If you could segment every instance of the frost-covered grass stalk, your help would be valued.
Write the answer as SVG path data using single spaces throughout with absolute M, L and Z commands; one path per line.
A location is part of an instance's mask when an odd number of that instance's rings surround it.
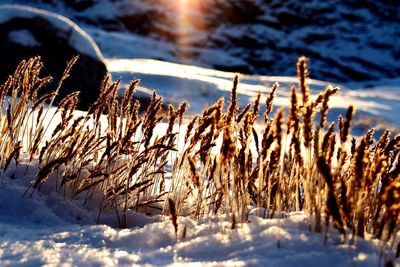
M 36 159 L 39 163 L 38 173 L 27 189 L 27 196 L 39 191 L 44 183 L 56 182 L 53 189 L 72 199 L 78 197 L 97 202 L 99 209 L 99 219 L 103 210 L 114 210 L 121 228 L 126 226 L 126 215 L 128 210 L 169 214 L 177 230 L 177 216 L 189 216 L 196 219 L 218 214 L 229 214 L 232 219 L 232 228 L 248 219 L 248 205 L 257 206 L 265 217 L 282 216 L 293 211 L 304 211 L 309 214 L 310 229 L 320 233 L 324 228 L 326 237 L 331 224 L 341 232 L 344 239 L 349 241 L 369 233 L 393 247 L 400 242 L 395 238 L 400 226 L 400 134 L 394 135 L 386 130 L 376 143 L 371 130 L 358 142 L 349 135 L 354 109 L 351 105 L 344 118 L 338 117 L 338 132 L 333 123 L 327 125 L 326 117 L 329 110 L 329 98 L 339 90 L 329 86 L 314 100 L 309 97 L 307 58 L 301 57 L 297 64 L 300 94 L 293 85 L 290 98 L 291 105 L 287 116 L 283 109 L 278 109 L 272 119 L 271 114 L 275 93 L 280 85 L 274 84 L 265 101 L 266 111 L 260 119 L 260 92 L 254 101 L 239 111 L 237 98 L 238 76 L 234 77 L 230 103 L 225 111 L 223 98 L 188 122 L 184 138 L 185 146 L 178 152 L 176 125 L 180 127 L 188 104 L 183 103 L 177 108 L 170 106 L 167 112 L 163 111 L 162 98 L 154 94 L 145 112 L 139 113 L 140 102 L 134 100 L 134 92 L 138 81 L 134 79 L 120 100 L 117 95 L 118 81 L 112 83 L 107 76 L 104 80 L 99 98 L 82 117 L 73 114 L 80 94 L 74 92 L 63 99 L 52 117 L 59 116 L 61 120 L 47 140 L 41 140 L 50 122 L 44 118 L 48 113 L 46 103 L 51 103 L 57 93 L 38 96 L 38 92 L 51 78 L 40 78 L 41 62 L 38 57 L 20 63 L 16 71 L 0 88 L 0 105 L 6 109 L 1 114 L 0 164 L 4 174 L 12 160 L 18 164 L 22 157 L 30 163 Z M 155 135 L 154 128 L 163 121 L 168 121 L 168 128 L 164 133 Z M 165 168 L 169 162 L 172 166 L 170 185 L 166 187 Z M 62 81 L 67 77 L 76 58 L 69 63 Z M 261 132 L 255 129 L 256 122 L 264 125 Z M 105 115 L 108 124 L 100 123 Z M 58 180 L 48 179 L 57 173 Z M 5 103 L 7 93 L 13 96 Z M 319 112 L 320 121 L 316 122 L 315 117 Z

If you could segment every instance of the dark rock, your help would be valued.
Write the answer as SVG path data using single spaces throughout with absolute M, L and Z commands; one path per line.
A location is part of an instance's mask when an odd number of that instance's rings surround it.
M 92 53 L 97 49 L 92 47 L 94 44 L 87 36 L 83 36 L 83 31 L 78 33 L 75 31 L 81 31 L 77 26 L 68 24 L 69 21 L 57 20 L 53 17 L 38 13 L 36 9 L 23 9 L 23 13 L 15 12 L 15 16 L 8 16 L 11 18 L 0 23 L 0 57 L 3 61 L 0 65 L 0 81 L 4 81 L 8 75 L 12 73 L 20 61 L 37 55 L 41 56 L 44 63 L 44 70 L 42 75 L 50 75 L 54 77 L 53 82 L 45 87 L 43 91 L 54 91 L 62 75 L 67 62 L 75 55 L 79 55 L 79 60 L 73 68 L 70 76 L 63 84 L 56 99 L 56 104 L 64 96 L 74 91 L 80 91 L 80 101 L 78 105 L 78 109 L 87 109 L 92 102 L 98 97 L 102 80 L 107 73 L 106 67 L 102 60 L 102 56 Z M 12 12 L 12 8 L 8 8 L 9 12 Z M 16 10 L 22 8 L 16 6 Z M 75 41 L 70 40 L 75 37 Z M 31 16 L 28 12 L 32 12 Z

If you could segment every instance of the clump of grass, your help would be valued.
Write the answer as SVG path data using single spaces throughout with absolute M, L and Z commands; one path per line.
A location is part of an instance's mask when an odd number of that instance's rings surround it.
M 39 158 L 39 171 L 26 191 L 31 195 L 44 184 L 52 182 L 51 175 L 57 173 L 59 177 L 55 180 L 54 189 L 59 192 L 68 191 L 70 199 L 79 198 L 84 199 L 84 204 L 99 194 L 99 220 L 102 210 L 115 210 L 121 227 L 127 226 L 127 210 L 145 210 L 147 206 L 164 202 L 162 196 L 166 194 L 163 184 L 168 152 L 175 150 L 174 144 L 176 133 L 169 131 L 161 136 L 153 137 L 153 128 L 165 117 L 161 113 L 162 99 L 154 94 L 147 111 L 140 116 L 138 115 L 139 103 L 133 101 L 133 94 L 138 81 L 133 81 L 121 100 L 117 98 L 118 81 L 112 84 L 107 76 L 104 80 L 99 98 L 90 108 L 86 115 L 78 117 L 74 115 L 79 93 L 73 93 L 64 98 L 56 109 L 51 109 L 50 105 L 57 92 L 38 97 L 38 92 L 51 78 L 38 78 L 41 67 L 41 58 L 37 57 L 20 63 L 16 71 L 2 86 L 1 97 L 3 107 L 8 92 L 11 96 L 7 103 L 6 115 L 1 113 L 3 138 L 1 140 L 1 165 L 4 173 L 13 159 L 18 163 L 20 154 L 25 153 L 29 155 L 29 161 Z M 60 121 L 48 138 L 42 140 L 45 131 L 54 117 L 60 117 Z M 68 64 L 60 83 L 67 78 L 69 71 L 75 59 Z M 177 119 L 184 110 L 183 105 L 180 111 L 175 113 Z M 107 119 L 107 126 L 100 121 L 103 116 Z
M 103 210 L 112 210 L 116 212 L 120 227 L 127 227 L 129 209 L 146 213 L 149 208 L 170 216 L 177 234 L 177 216 L 189 216 L 196 219 L 217 214 L 229 214 L 232 219 L 232 229 L 238 223 L 247 222 L 249 205 L 262 208 L 266 217 L 283 216 L 290 212 L 304 210 L 309 216 L 310 230 L 321 232 L 324 225 L 326 240 L 331 221 L 347 241 L 369 233 L 394 247 L 399 245 L 396 239 L 400 223 L 399 197 L 400 193 L 400 137 L 386 130 L 377 142 L 373 140 L 373 129 L 358 141 L 351 136 L 351 124 L 355 107 L 349 107 L 344 118 L 338 117 L 338 132 L 333 123 L 326 125 L 330 98 L 340 89 L 329 86 L 313 100 L 309 93 L 307 60 L 303 57 L 298 60 L 299 89 L 292 85 L 288 115 L 280 108 L 271 116 L 274 97 L 280 85 L 274 84 L 267 95 L 264 114 L 260 118 L 261 91 L 254 100 L 239 112 L 237 90 L 240 85 L 238 75 L 234 78 L 230 102 L 225 111 L 223 98 L 188 122 L 184 138 L 185 146 L 177 152 L 177 142 L 187 104 L 183 103 L 177 108 L 170 106 L 167 113 L 162 110 L 162 98 L 154 94 L 145 112 L 139 113 L 140 103 L 133 98 L 138 81 L 133 80 L 121 99 L 116 96 L 120 81 L 112 82 L 108 76 L 103 81 L 100 96 L 84 116 L 74 115 L 79 93 L 73 93 L 64 98 L 56 110 L 49 107 L 58 91 L 40 96 L 37 91 L 50 81 L 50 77 L 40 78 L 41 60 L 38 56 L 22 63 L 0 88 L 0 105 L 6 109 L 1 115 L 0 165 L 4 173 L 12 161 L 19 162 L 21 154 L 27 154 L 29 161 L 39 159 L 39 171 L 27 190 L 31 195 L 44 184 L 54 182 L 54 190 L 66 193 L 72 199 L 83 198 L 85 203 L 95 198 L 99 207 L 98 223 Z M 48 118 L 62 118 L 47 140 L 42 137 L 48 128 Z M 163 120 L 168 122 L 167 131 L 155 135 L 154 130 Z M 165 175 L 167 163 L 171 165 L 170 187 L 166 187 Z M 60 83 L 67 78 L 70 69 L 77 58 L 68 64 Z M 256 123 L 263 126 L 263 131 L 256 131 Z M 48 178 L 55 173 L 59 176 L 54 181 Z M 106 117 L 106 125 L 100 121 Z M 319 123 L 314 119 L 319 114 Z M 347 144 L 351 139 L 351 149 Z

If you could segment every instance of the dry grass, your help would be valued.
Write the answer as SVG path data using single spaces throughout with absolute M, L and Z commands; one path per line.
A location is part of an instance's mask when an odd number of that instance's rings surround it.
M 38 57 L 20 63 L 15 73 L 0 87 L 0 101 L 6 112 L 0 114 L 2 137 L 0 141 L 1 168 L 5 171 L 13 160 L 18 164 L 22 153 L 29 155 L 29 161 L 39 159 L 39 170 L 26 192 L 32 194 L 49 180 L 50 175 L 57 172 L 55 190 L 61 192 L 67 188 L 71 198 L 83 195 L 87 201 L 98 194 L 99 218 L 103 210 L 115 210 L 122 228 L 126 226 L 126 216 L 128 209 L 144 212 L 150 207 L 170 216 L 177 232 L 177 216 L 191 216 L 195 219 L 216 214 L 232 214 L 232 229 L 236 224 L 247 220 L 249 205 L 265 209 L 264 216 L 271 217 L 302 210 L 309 214 L 310 229 L 319 232 L 333 224 L 347 241 L 369 233 L 395 248 L 399 242 L 396 238 L 400 225 L 400 136 L 386 131 L 375 143 L 372 129 L 357 143 L 350 133 L 354 108 L 350 106 L 344 118 L 338 117 L 338 132 L 333 123 L 327 126 L 326 116 L 329 110 L 329 98 L 339 90 L 329 86 L 315 100 L 311 99 L 307 79 L 307 60 L 302 56 L 297 64 L 300 94 L 294 85 L 291 90 L 291 105 L 287 117 L 283 109 L 278 109 L 272 119 L 271 114 L 275 92 L 280 89 L 278 83 L 272 87 L 265 103 L 266 111 L 263 115 L 263 132 L 257 132 L 254 127 L 256 122 L 260 123 L 260 94 L 239 113 L 237 97 L 238 77 L 234 78 L 231 99 L 225 112 L 223 98 L 197 116 L 188 124 L 183 151 L 176 152 L 178 132 L 174 131 L 174 124 L 180 129 L 187 104 L 183 103 L 178 108 L 170 107 L 167 114 L 162 111 L 162 99 L 154 94 L 146 111 L 138 114 L 140 103 L 132 101 L 137 81 L 133 81 L 121 100 L 117 96 L 118 81 L 113 83 L 106 76 L 98 99 L 82 118 L 73 115 L 79 97 L 77 93 L 71 94 L 62 100 L 54 116 L 60 116 L 61 120 L 47 141 L 41 139 L 48 126 L 45 117 L 49 113 L 46 103 L 52 103 L 57 92 L 38 97 L 38 90 L 49 82 L 50 77 L 40 78 L 41 62 Z M 161 136 L 154 136 L 153 130 L 163 120 L 168 120 L 168 130 Z M 168 163 L 173 167 L 170 188 L 165 187 L 165 168 Z M 75 60 L 72 59 L 60 83 L 66 78 Z M 107 117 L 107 127 L 99 121 L 102 116 Z M 321 116 L 318 124 L 314 118 L 318 112 Z M 5 103 L 7 93 L 13 96 Z M 251 149 L 251 144 L 255 144 L 256 149 Z

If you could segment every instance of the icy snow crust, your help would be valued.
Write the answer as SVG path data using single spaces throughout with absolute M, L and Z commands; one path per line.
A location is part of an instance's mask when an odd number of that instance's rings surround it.
M 8 4 L 4 5 L 0 5 L 0 24 L 10 20 L 17 18 L 33 18 L 39 16 L 45 19 L 54 25 L 54 26 L 63 31 L 70 31 L 69 44 L 81 53 L 92 57 L 101 61 L 104 59 L 97 45 L 90 36 L 77 25 L 69 19 L 61 15 L 51 12 L 36 8 L 19 5 L 11 5 Z M 30 40 L 24 39 L 23 41 L 26 42 Z M 21 37 L 19 34 L 17 37 Z M 31 45 L 35 43 L 33 42 Z

